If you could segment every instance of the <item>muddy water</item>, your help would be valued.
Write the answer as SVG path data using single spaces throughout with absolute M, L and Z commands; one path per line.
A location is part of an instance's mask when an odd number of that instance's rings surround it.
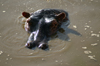
M 100 50 L 99 52 L 100 44 L 100 21 L 100 1 L 98 0 L 22 0 L 10 0 L 4 1 L 6 0 L 0 0 L 0 66 L 100 66 Z M 70 25 L 68 28 L 64 25 L 62 27 L 64 28 L 65 32 L 63 33 L 58 32 L 58 37 L 53 39 L 49 41 L 49 46 L 50 50 L 48 51 L 44 51 L 36 48 L 35 50 L 31 50 L 24 47 L 25 44 L 27 40 L 28 36 L 27 32 L 23 29 L 23 22 L 24 18 L 20 14 L 24 11 L 33 12 L 39 9 L 43 9 L 44 8 L 56 8 L 63 9 L 67 11 L 68 11 L 71 24 Z

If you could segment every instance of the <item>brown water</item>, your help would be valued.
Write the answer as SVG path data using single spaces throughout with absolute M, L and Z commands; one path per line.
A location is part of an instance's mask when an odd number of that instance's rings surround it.
M 100 0 L 0 0 L 0 66 L 100 66 L 100 43 Z M 49 41 L 49 46 L 50 50 L 48 51 L 44 51 L 40 49 L 31 50 L 24 47 L 25 44 L 27 40 L 28 36 L 27 32 L 23 29 L 23 23 L 22 21 L 24 20 L 20 13 L 24 12 L 22 11 L 33 12 L 39 9 L 43 9 L 44 8 L 56 8 L 63 9 L 67 11 L 68 11 L 71 24 L 70 25 L 68 28 L 65 28 L 65 33 L 59 33 L 58 31 L 58 38 L 53 39 Z M 82 36 L 79 35 L 81 34 Z M 65 27 L 64 25 L 63 27 Z

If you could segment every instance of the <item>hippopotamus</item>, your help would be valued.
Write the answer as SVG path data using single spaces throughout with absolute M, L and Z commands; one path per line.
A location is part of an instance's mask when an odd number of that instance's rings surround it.
M 41 9 L 34 12 L 35 13 L 22 12 L 22 14 L 26 19 L 25 25 L 25 29 L 30 35 L 25 45 L 27 48 L 31 49 L 35 47 L 37 47 L 44 50 L 48 48 L 48 43 L 50 36 L 54 35 L 61 27 L 62 23 L 65 22 L 67 23 L 68 19 L 69 20 L 68 16 L 68 12 L 65 11 L 60 9 Z

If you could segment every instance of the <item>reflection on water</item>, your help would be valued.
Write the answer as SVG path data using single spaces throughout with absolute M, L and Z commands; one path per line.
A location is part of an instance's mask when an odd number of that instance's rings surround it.
M 99 9 L 100 4 L 99 0 L 69 0 L 28 0 L 30 1 L 25 0 L 21 1 L 22 0 L 10 0 L 4 1 L 6 0 L 1 0 L 0 3 L 0 15 L 3 15 L 1 16 L 0 17 L 0 65 L 3 66 L 29 66 L 27 65 L 34 66 L 62 66 L 99 66 L 100 64 L 100 54 L 99 50 L 100 46 L 99 47 L 100 39 L 100 28 L 99 30 L 100 24 L 100 18 L 99 20 L 100 14 L 100 7 Z M 27 32 L 23 29 L 23 25 L 25 20 L 21 15 L 22 12 L 25 11 L 29 12 L 33 12 L 39 9 L 43 9 L 41 8 L 56 8 L 63 9 L 67 11 L 68 11 L 70 20 L 70 26 L 66 27 L 65 23 L 62 27 L 64 32 L 62 33 L 58 31 L 56 36 L 55 37 L 57 38 L 52 38 L 49 42 L 48 41 L 50 50 L 48 51 L 44 51 L 39 49 L 31 50 L 24 47 L 25 44 L 27 40 L 28 36 Z

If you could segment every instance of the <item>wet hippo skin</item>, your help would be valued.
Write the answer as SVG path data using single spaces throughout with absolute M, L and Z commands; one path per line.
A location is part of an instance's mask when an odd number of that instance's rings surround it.
M 37 12 L 31 13 L 31 14 L 27 12 L 23 12 L 22 15 L 26 18 L 27 18 L 26 22 L 25 23 L 25 29 L 30 35 L 27 42 L 25 46 L 30 49 L 35 48 L 33 47 L 37 47 L 40 48 L 44 50 L 48 48 L 48 44 L 47 44 L 49 40 L 49 37 L 56 33 L 60 28 L 60 26 L 61 26 L 63 22 L 67 22 L 69 20 L 68 17 L 68 13 L 66 11 L 58 9 L 43 9 L 39 10 L 35 11 Z

